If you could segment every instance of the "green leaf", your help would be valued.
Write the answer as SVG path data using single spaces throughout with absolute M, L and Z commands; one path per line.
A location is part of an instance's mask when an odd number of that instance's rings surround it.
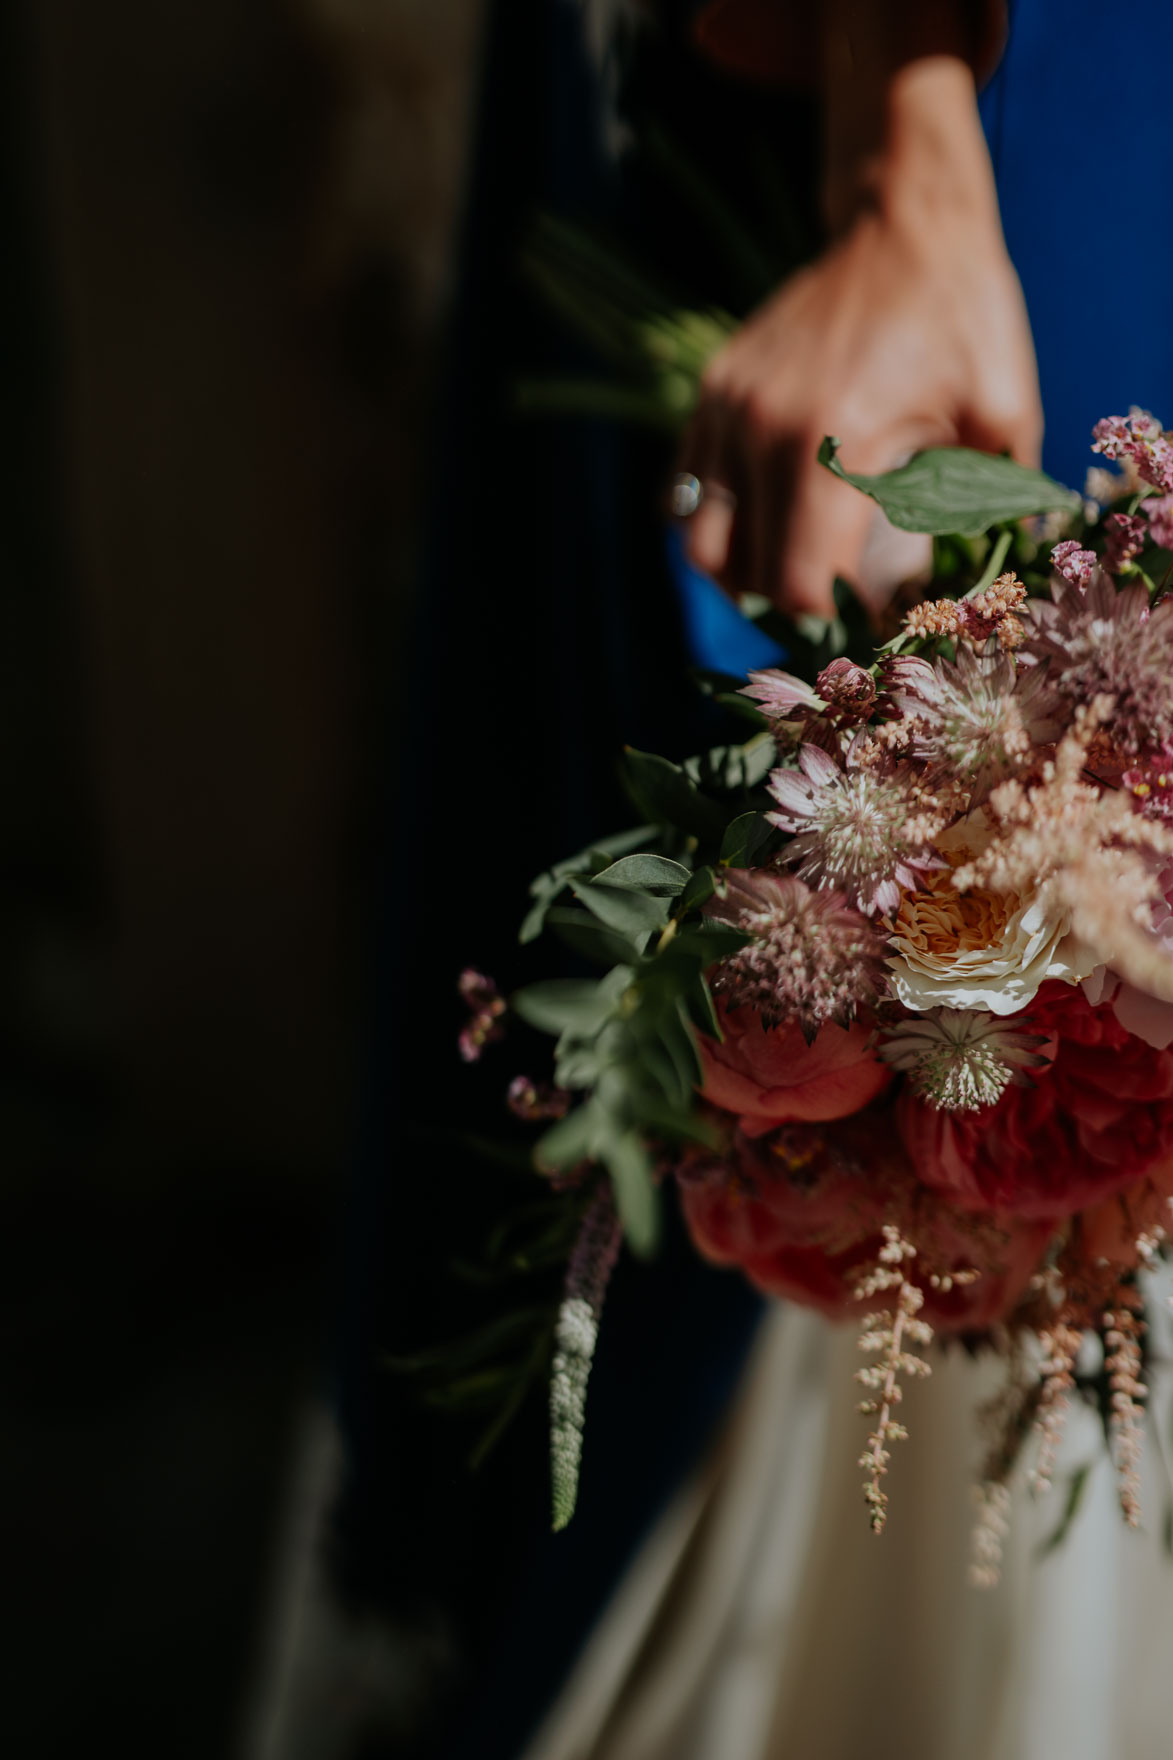
M 646 937 L 641 934 L 636 941 L 609 927 L 587 912 L 563 907 L 553 907 L 547 914 L 547 923 L 571 949 L 589 959 L 611 966 L 618 962 L 633 963 L 640 959 Z
M 593 877 L 593 884 L 639 889 L 657 896 L 673 897 L 679 894 L 686 886 L 690 878 L 690 870 L 682 864 L 654 854 L 639 853 L 624 857 Z
M 682 768 L 655 754 L 643 753 L 629 746 L 625 753 L 625 767 L 629 787 L 641 811 L 661 824 L 667 824 L 709 842 L 718 842 L 724 828 L 724 814 L 716 803 L 708 799 L 695 787 Z
M 1068 1490 L 1062 1514 L 1056 1527 L 1037 1549 L 1037 1556 L 1041 1558 L 1049 1555 L 1063 1544 L 1079 1511 L 1090 1474 L 1092 1462 L 1085 1462 L 1073 1471 L 1068 1482 Z
M 583 905 L 607 927 L 633 937 L 644 936 L 665 926 L 668 920 L 668 906 L 664 900 L 641 891 L 601 884 L 595 881 L 571 881 L 575 895 Z
M 710 988 L 704 973 L 700 972 L 689 987 L 685 997 L 691 1018 L 696 1026 L 719 1042 L 723 1042 L 723 1036 L 717 1016 Z
M 596 1112 L 588 1100 L 568 1113 L 549 1128 L 534 1147 L 534 1163 L 543 1171 L 574 1166 L 593 1157 L 597 1124 Z
M 676 936 L 661 958 L 664 962 L 674 953 L 699 958 L 705 967 L 736 951 L 753 938 L 749 934 L 732 926 L 706 918 Z
M 684 915 L 700 908 L 713 895 L 716 885 L 716 876 L 712 867 L 707 865 L 696 870 L 691 876 L 680 897 L 679 914 Z
M 611 1176 L 615 1193 L 616 1207 L 629 1243 L 636 1254 L 647 1258 L 655 1250 L 659 1231 L 659 1211 L 658 1194 L 653 1181 L 651 1160 L 643 1141 L 635 1131 L 628 1131 L 608 1139 L 601 1147 L 601 1156 Z
M 627 831 L 604 838 L 558 863 L 535 878 L 528 889 L 535 902 L 526 915 L 519 932 L 520 943 L 526 944 L 537 938 L 542 931 L 548 909 L 568 883 L 571 875 L 594 874 L 612 864 L 617 858 L 657 838 L 658 826 L 645 824 Z
M 975 536 L 986 531 L 990 526 L 1051 510 L 1079 508 L 1081 498 L 1045 474 L 1019 464 L 1011 459 L 963 448 L 935 448 L 919 453 L 898 469 L 878 475 L 860 475 L 846 472 L 836 457 L 840 441 L 828 436 L 819 448 L 818 461 L 878 503 L 893 526 L 910 531 L 941 535 Z
M 719 859 L 722 866 L 740 869 L 751 867 L 758 855 L 775 834 L 774 829 L 761 813 L 750 812 L 741 815 L 728 825 L 721 847 Z
M 590 1032 L 597 1030 L 614 1007 L 614 994 L 604 989 L 604 984 L 590 980 L 555 979 L 538 982 L 514 993 L 510 999 L 510 1006 L 522 1019 L 539 1030 L 558 1035 L 567 1031 Z

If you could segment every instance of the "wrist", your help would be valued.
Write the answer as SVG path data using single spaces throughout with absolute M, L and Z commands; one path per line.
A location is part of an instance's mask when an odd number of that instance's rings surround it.
M 828 90 L 823 198 L 826 221 L 833 235 L 841 234 L 863 213 L 873 213 L 895 224 L 934 225 L 961 220 L 968 226 L 1000 232 L 996 190 L 976 104 L 973 76 L 967 64 L 954 56 L 935 54 L 900 65 L 865 93 L 855 80 L 845 80 Z

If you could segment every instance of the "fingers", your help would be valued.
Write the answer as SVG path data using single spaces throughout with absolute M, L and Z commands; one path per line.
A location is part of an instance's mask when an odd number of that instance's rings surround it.
M 792 457 L 789 470 L 780 471 L 779 489 L 762 500 L 766 511 L 763 539 L 758 555 L 763 591 L 781 610 L 830 618 L 834 616 L 833 584 L 837 575 L 855 584 L 859 577 L 860 562 L 872 511 L 872 503 L 817 463 L 814 444 L 804 444 L 800 458 Z
M 710 395 L 704 400 L 687 435 L 681 454 L 681 468 L 692 473 L 702 483 L 703 495 L 697 511 L 688 520 L 685 531 L 686 550 L 692 564 L 731 592 L 745 590 L 744 569 L 737 566 L 740 549 L 735 536 L 738 501 L 737 483 L 743 481 L 730 440 L 730 417 L 720 400 Z

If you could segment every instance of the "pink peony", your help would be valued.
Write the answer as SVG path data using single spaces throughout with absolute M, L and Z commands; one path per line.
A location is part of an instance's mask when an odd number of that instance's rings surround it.
M 798 1124 L 752 1140 L 738 1130 L 722 1160 L 696 1153 L 680 1172 L 684 1214 L 697 1249 L 713 1263 L 737 1266 L 763 1292 L 810 1306 L 837 1320 L 860 1314 L 853 1274 L 876 1261 L 884 1224 L 893 1221 L 919 1248 L 911 1276 L 924 1290 L 924 1316 L 942 1330 L 979 1330 L 1006 1316 L 1024 1292 L 1046 1245 L 1051 1225 L 965 1213 L 915 1183 L 886 1114 L 868 1112 L 826 1128 Z M 942 1287 L 947 1274 L 977 1270 L 977 1279 Z
M 704 1074 L 702 1096 L 716 1106 L 737 1116 L 746 1137 L 758 1136 L 792 1121 L 826 1121 L 845 1117 L 871 1102 L 891 1081 L 891 1071 L 874 1055 L 869 1028 L 855 1021 L 847 1030 L 830 1023 L 822 1025 L 809 1046 L 797 1021 L 766 1029 L 757 1011 L 748 1007 L 727 1008 L 717 1003 L 724 1043 L 698 1035 Z

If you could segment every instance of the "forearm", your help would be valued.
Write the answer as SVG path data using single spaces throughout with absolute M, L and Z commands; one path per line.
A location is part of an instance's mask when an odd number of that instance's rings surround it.
M 998 227 L 994 185 L 976 106 L 974 67 L 988 32 L 989 9 L 963 0 L 830 0 L 820 11 L 819 62 L 824 111 L 824 211 L 832 235 L 838 235 L 865 209 L 916 213 L 925 219 L 963 217 L 968 225 Z

